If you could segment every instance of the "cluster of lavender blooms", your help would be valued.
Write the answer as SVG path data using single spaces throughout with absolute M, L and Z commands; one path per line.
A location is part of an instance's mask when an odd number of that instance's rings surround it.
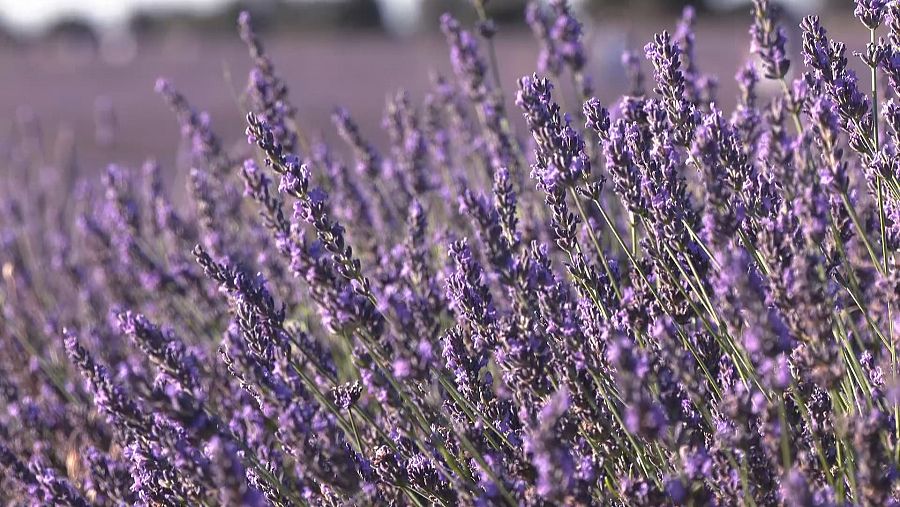
M 180 123 L 190 165 L 188 202 L 174 202 L 153 160 L 137 170 L 111 165 L 97 184 L 79 183 L 70 197 L 58 198 L 59 182 L 35 178 L 42 148 L 33 120 L 23 115 L 21 142 L 8 149 L 9 180 L 0 209 L 0 500 L 7 505 L 774 505 L 900 505 L 900 363 L 900 2 L 856 0 L 860 51 L 849 53 L 813 15 L 802 22 L 802 64 L 789 61 L 785 32 L 768 0 L 753 0 L 750 56 L 736 76 L 740 96 L 730 115 L 716 105 L 717 85 L 695 59 L 694 12 L 688 8 L 673 33 L 660 32 L 644 48 L 646 63 L 632 50 L 622 57 L 629 93 L 605 106 L 593 95 L 583 30 L 565 0 L 529 6 L 526 17 L 541 45 L 537 74 L 519 80 L 514 111 L 505 105 L 492 44 L 496 29 L 476 2 L 482 21 L 473 31 L 446 14 L 442 20 L 455 76 L 438 76 L 420 104 L 402 90 L 388 100 L 384 122 L 391 146 L 376 147 L 344 108 L 333 112 L 334 127 L 347 146 L 328 146 L 303 119 L 246 13 L 237 24 L 253 63 L 244 97 L 249 145 L 233 153 L 175 85 L 160 79 L 156 88 Z M 583 106 L 566 112 L 560 96 L 578 97 Z M 870 75 L 858 76 L 848 62 L 857 56 Z

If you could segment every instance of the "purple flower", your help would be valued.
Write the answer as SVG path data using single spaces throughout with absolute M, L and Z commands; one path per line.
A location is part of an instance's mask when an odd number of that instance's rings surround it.
M 538 416 L 539 425 L 527 435 L 524 444 L 525 451 L 531 456 L 531 460 L 537 472 L 537 493 L 548 500 L 559 499 L 572 492 L 576 482 L 576 463 L 571 450 L 566 447 L 562 439 L 566 424 L 564 420 L 570 404 L 569 393 L 563 388 L 548 399 Z
M 538 70 L 543 73 L 549 73 L 555 76 L 559 76 L 562 72 L 562 57 L 556 47 L 556 41 L 551 35 L 552 24 L 546 12 L 538 2 L 529 2 L 526 11 L 526 20 L 535 36 L 541 45 L 541 50 L 538 57 Z
M 271 126 L 277 141 L 289 152 L 294 152 L 298 141 L 298 135 L 292 124 L 297 109 L 288 101 L 288 90 L 286 85 L 275 73 L 273 63 L 265 52 L 261 41 L 253 29 L 251 16 L 248 12 L 244 11 L 239 14 L 238 23 L 240 37 L 249 48 L 250 54 L 254 61 L 254 66 L 250 71 L 247 91 L 251 104 L 251 108 Z
M 337 108 L 333 114 L 332 118 L 340 135 L 353 149 L 357 159 L 357 169 L 359 173 L 364 174 L 370 178 L 374 178 L 378 177 L 382 169 L 382 162 L 380 156 L 375 150 L 362 136 L 358 127 L 351 117 L 348 110 L 341 108 Z
M 451 60 L 458 78 L 466 85 L 466 91 L 473 100 L 480 101 L 488 92 L 488 87 L 485 82 L 487 67 L 480 55 L 476 39 L 467 31 L 462 29 L 458 21 L 447 13 L 441 17 L 441 28 L 447 38 L 451 51 Z
M 855 0 L 855 5 L 854 14 L 865 26 L 871 30 L 876 30 L 882 24 L 887 10 L 888 0 Z
M 555 21 L 550 30 L 550 36 L 563 62 L 570 68 L 573 73 L 581 73 L 586 62 L 585 50 L 582 41 L 582 26 L 573 15 L 568 4 L 568 0 L 551 0 L 550 5 L 556 17 Z
M 590 161 L 584 151 L 584 142 L 576 131 L 571 127 L 568 117 L 562 119 L 558 104 L 552 101 L 551 92 L 553 87 L 549 80 L 534 75 L 522 77 L 519 82 L 520 90 L 517 95 L 516 104 L 523 109 L 525 117 L 536 143 L 536 152 L 537 161 L 533 168 L 533 175 L 546 189 L 558 186 L 564 188 L 569 187 L 590 174 Z
M 654 64 L 656 85 L 654 92 L 662 96 L 669 116 L 669 120 L 674 127 L 674 133 L 677 144 L 687 145 L 692 136 L 697 123 L 695 106 L 686 98 L 686 82 L 682 67 L 682 49 L 672 39 L 668 32 L 664 32 L 654 35 L 654 40 L 646 45 L 644 49 L 646 57 Z
M 900 107 L 853 70 L 845 43 L 832 39 L 816 16 L 802 21 L 801 69 L 789 69 L 786 37 L 772 1 L 753 0 L 750 53 L 734 77 L 738 95 L 731 111 L 715 100 L 716 80 L 702 73 L 694 8 L 686 8 L 671 35 L 662 31 L 644 49 L 653 71 L 653 92 L 646 90 L 640 57 L 624 53 L 625 94 L 591 98 L 586 33 L 567 1 L 531 2 L 525 16 L 538 41 L 541 72 L 520 79 L 515 98 L 529 135 L 518 137 L 506 109 L 502 76 L 494 75 L 495 7 L 486 0 L 472 0 L 481 20 L 469 29 L 447 14 L 440 18 L 456 82 L 435 75 L 423 97 L 401 91 L 389 95 L 381 134 L 363 132 L 346 109 L 335 108 L 332 119 L 344 151 L 316 131 L 292 100 L 247 12 L 238 16 L 238 33 L 250 51 L 250 79 L 242 99 L 252 157 L 212 130 L 211 121 L 164 79 L 155 88 L 175 112 L 184 152 L 173 170 L 150 160 L 138 168 L 114 163 L 96 175 L 78 172 L 66 137 L 54 156 L 35 113 L 21 107 L 11 135 L 0 140 L 0 320 L 0 504 L 69 505 L 593 505 L 619 502 L 632 505 L 893 505 L 896 501 L 895 423 L 890 409 L 900 398 L 890 333 L 900 326 L 900 271 L 895 261 L 900 239 Z M 894 89 L 900 86 L 900 2 L 859 0 L 854 13 L 873 33 L 887 23 L 885 40 L 873 40 L 856 56 Z M 101 99 L 94 120 L 103 143 L 116 123 Z M 567 116 L 560 94 L 575 94 L 579 108 Z M 775 80 L 776 91 L 762 89 L 762 78 Z M 187 194 L 169 185 L 186 180 Z
M 777 24 L 774 9 L 769 0 L 753 0 L 753 12 L 754 20 L 750 30 L 751 40 L 751 51 L 759 56 L 763 66 L 766 79 L 783 79 L 787 73 L 790 65 L 785 46 L 787 38 L 783 27 Z

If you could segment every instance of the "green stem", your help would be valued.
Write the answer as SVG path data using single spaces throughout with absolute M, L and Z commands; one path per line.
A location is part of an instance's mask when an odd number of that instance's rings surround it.
M 877 183 L 876 191 L 877 197 L 877 203 L 879 211 L 879 224 L 881 239 L 883 272 L 888 272 L 888 254 L 886 230 L 886 220 L 884 207 L 883 184 L 882 178 L 876 177 Z M 873 110 L 872 114 L 873 128 L 872 134 L 876 153 L 880 151 L 879 125 L 878 110 L 879 102 L 877 82 L 877 68 L 872 65 L 871 70 L 872 100 L 872 106 Z M 870 29 L 870 44 L 876 44 L 876 34 L 874 29 Z
M 633 213 L 629 212 L 630 234 L 632 252 L 632 256 L 637 257 L 638 253 L 637 225 L 635 217 Z
M 501 77 L 499 69 L 499 61 L 497 56 L 496 47 L 492 37 L 485 37 L 488 47 L 489 59 L 492 73 L 494 77 L 494 84 L 501 101 L 501 111 L 505 111 L 505 100 L 503 90 L 501 83 Z M 477 0 L 473 2 L 479 19 L 482 23 L 487 23 L 489 19 L 482 0 Z
M 353 408 L 351 405 L 348 409 L 349 420 L 353 433 L 356 442 L 357 448 L 361 450 L 362 446 L 361 441 L 357 427 L 355 423 L 355 419 L 353 415 Z
M 622 295 L 614 274 L 609 265 L 603 250 L 588 219 L 588 217 L 580 201 L 577 191 L 572 187 L 571 192 L 572 196 L 593 245 L 604 268 L 608 275 L 609 279 L 617 298 L 621 299 Z
M 865 233 L 865 231 L 852 205 L 846 192 L 842 192 L 841 195 L 842 202 L 859 234 L 872 261 L 878 270 L 884 274 L 882 270 L 882 263 L 879 261 L 874 249 Z

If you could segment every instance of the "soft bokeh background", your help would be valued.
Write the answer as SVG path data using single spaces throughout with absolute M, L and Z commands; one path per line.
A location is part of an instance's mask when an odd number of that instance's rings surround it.
M 169 77 L 197 108 L 210 112 L 214 128 L 229 144 L 243 144 L 243 116 L 239 99 L 246 82 L 250 59 L 235 30 L 237 12 L 249 8 L 280 73 L 288 83 L 306 130 L 334 138 L 329 112 L 338 104 L 348 107 L 371 139 L 382 143 L 381 117 L 385 96 L 403 87 L 418 101 L 428 88 L 430 72 L 450 73 L 448 50 L 437 28 L 440 12 L 451 11 L 471 24 L 476 16 L 467 0 L 300 0 L 235 2 L 219 0 L 0 0 L 0 151 L 24 129 L 41 129 L 46 144 L 41 151 L 49 164 L 74 158 L 78 171 L 94 172 L 109 162 L 136 164 L 151 156 L 168 167 L 179 168 L 179 132 L 173 115 L 152 89 L 157 76 Z M 735 94 L 732 76 L 748 55 L 749 0 L 710 0 L 704 3 L 669 0 L 576 0 L 589 48 L 590 70 L 602 101 L 612 100 L 624 86 L 618 59 L 625 48 L 641 48 L 657 30 L 672 29 L 683 5 L 690 3 L 698 9 L 697 49 L 701 70 L 720 77 L 720 101 L 728 108 Z M 488 7 L 499 25 L 498 46 L 503 84 L 511 101 L 517 78 L 535 69 L 537 46 L 523 20 L 524 0 L 489 0 Z M 796 0 L 783 3 L 785 25 L 790 28 L 791 50 L 797 60 L 798 23 L 804 14 L 821 13 L 831 34 L 847 42 L 850 50 L 863 48 L 867 36 L 849 14 L 852 1 Z

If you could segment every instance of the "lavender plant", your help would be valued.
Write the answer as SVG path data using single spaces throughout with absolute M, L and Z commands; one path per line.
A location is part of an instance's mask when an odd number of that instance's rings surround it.
M 155 87 L 174 112 L 189 154 L 189 198 L 177 203 L 164 188 L 156 161 L 138 169 L 110 166 L 97 185 L 88 178 L 72 191 L 79 199 L 56 199 L 53 186 L 25 178 L 42 139 L 32 116 L 22 115 L 21 142 L 12 147 L 0 214 L 0 346 L 0 500 L 7 505 L 787 505 L 900 505 L 900 369 L 897 339 L 900 322 L 900 2 L 856 0 L 862 62 L 871 73 L 868 84 L 849 67 L 846 44 L 833 40 L 817 16 L 802 22 L 802 66 L 788 59 L 786 32 L 769 0 L 753 0 L 750 58 L 737 72 L 738 103 L 730 115 L 714 102 L 716 79 L 702 73 L 695 55 L 694 10 L 687 9 L 672 35 L 661 31 L 644 48 L 654 85 L 648 92 L 638 52 L 623 54 L 629 90 L 610 105 L 593 98 L 584 28 L 564 0 L 528 6 L 527 19 L 541 45 L 537 73 L 519 80 L 514 111 L 505 108 L 493 45 L 496 29 L 480 0 L 472 2 L 480 20 L 474 32 L 447 14 L 441 20 L 456 79 L 437 76 L 421 105 L 403 90 L 390 98 L 384 119 L 390 145 L 374 145 L 345 108 L 334 111 L 334 126 L 347 147 L 334 147 L 308 135 L 301 114 L 246 12 L 237 23 L 253 64 L 242 104 L 247 110 L 247 146 L 229 151 L 208 119 L 166 79 Z M 578 96 L 583 104 L 568 112 L 560 96 Z M 515 114 L 523 115 L 525 130 L 516 132 Z

